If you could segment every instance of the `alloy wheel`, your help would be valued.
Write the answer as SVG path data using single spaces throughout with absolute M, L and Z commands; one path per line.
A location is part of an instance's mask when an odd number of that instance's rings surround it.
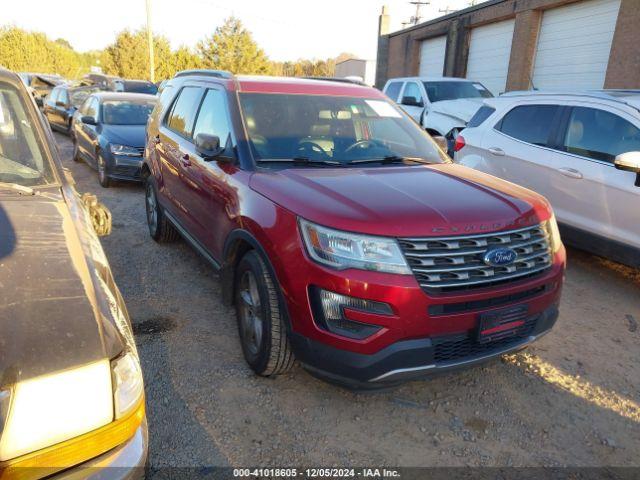
M 145 199 L 146 203 L 146 208 L 147 218 L 149 229 L 153 236 L 157 230 L 158 218 L 157 203 L 155 193 L 153 187 L 151 183 L 147 183 Z
M 240 316 L 241 338 L 246 350 L 253 356 L 258 355 L 262 342 L 264 322 L 262 316 L 262 311 L 257 281 L 253 272 L 249 271 L 245 271 L 242 275 L 239 286 L 240 305 L 238 306 Z

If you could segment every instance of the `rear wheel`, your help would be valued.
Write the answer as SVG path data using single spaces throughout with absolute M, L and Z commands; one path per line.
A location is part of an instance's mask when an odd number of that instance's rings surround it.
M 167 243 L 173 241 L 178 237 L 178 233 L 174 226 L 170 223 L 164 214 L 158 202 L 155 187 L 150 176 L 146 179 L 145 190 L 145 201 L 147 220 L 150 235 L 157 243 Z
M 97 158 L 98 176 L 100 185 L 104 188 L 108 188 L 112 182 L 108 176 L 107 167 L 106 163 L 104 159 L 100 153 L 98 153 Z
M 80 157 L 78 144 L 77 140 L 74 135 L 72 137 L 73 146 L 73 150 L 72 157 L 74 162 L 80 162 Z
M 250 251 L 240 260 L 235 273 L 235 303 L 240 339 L 245 359 L 254 372 L 262 376 L 273 376 L 287 372 L 293 365 L 294 357 L 288 340 L 285 321 L 279 305 L 279 293 L 272 277 L 268 270 L 264 261 L 256 251 Z

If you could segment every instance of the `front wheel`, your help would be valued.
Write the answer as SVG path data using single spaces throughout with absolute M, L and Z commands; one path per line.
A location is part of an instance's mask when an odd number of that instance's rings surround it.
M 287 335 L 285 320 L 279 304 L 279 293 L 272 277 L 268 270 L 264 261 L 256 251 L 250 251 L 240 260 L 235 273 L 235 303 L 240 339 L 245 360 L 256 374 L 263 376 L 273 376 L 287 372 L 293 366 L 294 358 Z
M 150 235 L 157 243 L 167 243 L 173 241 L 178 237 L 178 233 L 174 226 L 169 221 L 164 214 L 158 202 L 155 186 L 149 176 L 146 181 L 145 188 L 145 202 L 147 221 Z
M 105 161 L 101 154 L 97 154 L 97 158 L 98 176 L 100 185 L 104 188 L 108 188 L 111 182 L 107 172 L 107 166 Z

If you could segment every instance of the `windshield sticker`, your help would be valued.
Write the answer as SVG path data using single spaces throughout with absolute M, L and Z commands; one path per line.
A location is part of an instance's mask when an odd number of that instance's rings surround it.
M 378 116 L 382 117 L 401 118 L 401 114 L 396 110 L 390 104 L 385 101 L 377 100 L 364 100 L 375 112 Z

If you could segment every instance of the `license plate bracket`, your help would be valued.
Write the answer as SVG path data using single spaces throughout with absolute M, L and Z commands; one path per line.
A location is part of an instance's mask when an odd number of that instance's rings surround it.
M 529 309 L 527 305 L 518 305 L 516 306 L 484 313 L 479 316 L 477 340 L 480 343 L 489 343 L 516 335 L 521 327 L 525 324 Z

